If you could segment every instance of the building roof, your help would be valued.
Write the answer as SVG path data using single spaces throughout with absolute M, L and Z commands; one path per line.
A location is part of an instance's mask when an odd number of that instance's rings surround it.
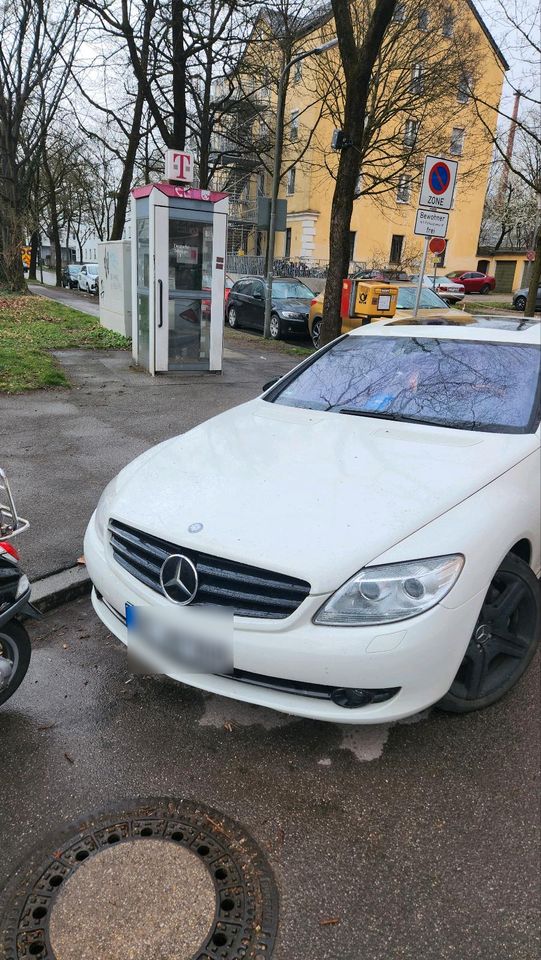
M 318 27 L 324 25 L 333 15 L 331 3 L 326 2 L 319 4 L 307 15 L 298 18 L 297 37 L 301 38 L 310 33 Z M 472 0 L 465 0 L 472 13 L 486 37 L 496 56 L 505 70 L 509 70 L 509 64 Z M 260 13 L 266 17 L 272 29 L 277 33 L 284 22 L 284 17 L 277 11 L 263 7 Z

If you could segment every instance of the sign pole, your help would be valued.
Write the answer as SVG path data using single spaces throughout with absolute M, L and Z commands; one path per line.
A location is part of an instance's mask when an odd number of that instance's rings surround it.
M 417 317 L 421 295 L 422 288 L 428 252 L 429 238 L 425 237 L 424 247 L 418 283 L 413 314 L 414 321 Z

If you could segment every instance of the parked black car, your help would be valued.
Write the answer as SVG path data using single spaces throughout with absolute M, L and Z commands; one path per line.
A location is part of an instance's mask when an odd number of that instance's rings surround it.
M 527 287 L 516 291 L 513 297 L 513 307 L 520 311 L 524 311 L 526 306 L 528 291 Z M 535 310 L 541 309 L 541 286 L 539 286 L 537 290 Z
M 78 277 L 82 267 L 82 264 L 70 263 L 63 268 L 62 275 L 62 287 L 77 288 L 78 286 Z
M 289 332 L 308 334 L 309 308 L 315 294 L 303 283 L 295 279 L 275 278 L 272 283 L 272 308 L 270 334 L 272 339 L 281 339 Z M 264 324 L 266 283 L 263 278 L 251 276 L 243 278 L 235 282 L 231 289 L 227 302 L 226 317 L 230 327 L 235 328 L 242 326 L 263 330 Z

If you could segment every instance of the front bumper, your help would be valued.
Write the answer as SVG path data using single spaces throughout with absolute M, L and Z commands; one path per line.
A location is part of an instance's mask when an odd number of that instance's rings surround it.
M 441 604 L 421 616 L 403 622 L 373 627 L 338 627 L 313 625 L 312 618 L 327 596 L 309 595 L 292 615 L 283 620 L 235 619 L 235 668 L 262 677 L 278 677 L 308 685 L 370 689 L 401 688 L 390 700 L 355 708 L 344 708 L 327 699 L 279 690 L 212 674 L 191 674 L 176 670 L 170 673 L 171 678 L 214 693 L 303 717 L 345 723 L 378 723 L 398 720 L 421 711 L 439 700 L 451 686 L 474 628 L 485 591 L 458 608 Z M 93 515 L 87 530 L 84 548 L 87 567 L 94 586 L 92 602 L 98 616 L 116 637 L 127 645 L 127 630 L 124 622 L 125 604 L 160 606 L 171 609 L 170 602 L 131 576 L 113 558 L 110 546 L 98 536 Z M 178 607 L 178 617 L 182 618 L 183 608 Z

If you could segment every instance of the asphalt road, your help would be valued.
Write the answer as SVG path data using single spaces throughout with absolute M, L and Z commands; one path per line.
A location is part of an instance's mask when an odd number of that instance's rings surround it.
M 33 628 L 34 652 L 29 674 L 15 696 L 0 709 L 0 779 L 1 839 L 0 886 L 16 864 L 44 835 L 90 811 L 126 797 L 169 795 L 204 801 L 242 822 L 268 852 L 281 893 L 280 932 L 274 960 L 531 960 L 538 956 L 539 776 L 539 659 L 508 699 L 483 712 L 462 717 L 431 713 L 410 723 L 366 728 L 351 728 L 299 720 L 213 696 L 157 678 L 131 677 L 123 649 L 97 621 L 86 598 L 53 612 Z

